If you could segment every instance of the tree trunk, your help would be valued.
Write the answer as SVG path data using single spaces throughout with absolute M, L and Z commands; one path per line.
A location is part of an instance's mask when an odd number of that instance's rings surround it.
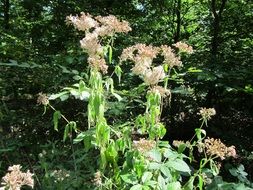
M 9 25 L 9 14 L 10 4 L 9 0 L 4 0 L 4 5 L 3 3 L 4 7 L 4 27 L 7 31 L 8 30 L 10 26 Z
M 175 43 L 179 41 L 180 37 L 181 27 L 181 0 L 177 0 L 176 13 L 176 31 L 174 37 L 174 41 Z
M 225 5 L 227 0 L 222 0 L 220 8 L 217 11 L 217 0 L 211 0 L 211 10 L 214 20 L 213 18 L 212 32 L 211 49 L 211 53 L 214 59 L 216 59 L 218 54 L 218 50 L 220 39 L 220 24 L 222 17 L 222 15 L 221 15 L 225 7 Z

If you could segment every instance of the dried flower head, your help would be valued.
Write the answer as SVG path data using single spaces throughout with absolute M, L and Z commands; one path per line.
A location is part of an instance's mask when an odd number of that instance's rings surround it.
M 193 53 L 193 49 L 192 46 L 190 46 L 187 44 L 183 42 L 178 42 L 175 44 L 172 45 L 179 49 L 179 51 L 191 54 Z
M 49 104 L 48 96 L 46 94 L 40 93 L 38 94 L 37 103 L 40 104 L 45 105 L 45 106 Z
M 154 85 L 158 83 L 159 81 L 165 77 L 165 73 L 163 68 L 160 64 L 160 66 L 154 67 L 152 70 L 150 69 L 147 70 L 144 76 L 144 82 L 149 85 Z
M 2 178 L 3 182 L 2 184 L 7 188 L 13 190 L 20 190 L 23 185 L 26 185 L 31 187 L 32 189 L 34 185 L 34 181 L 32 177 L 33 175 L 29 170 L 25 173 L 21 171 L 21 168 L 23 168 L 19 165 L 14 165 L 8 168 L 8 170 L 9 172 Z
M 160 86 L 155 86 L 150 90 L 152 92 L 156 92 L 160 94 L 162 97 L 166 97 L 171 96 L 171 91 L 168 89 L 166 89 Z
M 184 141 L 178 140 L 174 140 L 172 144 L 173 144 L 174 147 L 178 147 L 183 144 L 185 144 Z
M 182 62 L 180 61 L 180 57 L 177 57 L 172 48 L 166 45 L 162 45 L 160 49 L 161 49 L 161 54 L 163 55 L 164 59 L 164 64 L 168 64 L 171 68 L 175 66 L 180 67 L 182 66 Z
M 208 138 L 204 140 L 204 141 L 206 152 L 209 156 L 210 155 L 214 156 L 215 155 L 221 158 L 222 160 L 225 159 L 226 153 L 226 149 L 227 149 L 226 145 L 222 143 L 220 139 L 209 138 L 208 136 Z
M 220 157 L 222 160 L 226 158 L 224 157 L 236 157 L 236 153 L 235 148 L 234 146 L 227 147 L 226 145 L 222 143 L 220 139 L 209 138 L 208 136 L 208 138 L 204 140 L 205 149 L 207 154 L 207 155 L 216 156 Z
M 203 107 L 205 108 L 201 108 L 198 114 L 201 115 L 202 118 L 207 120 L 211 119 L 211 116 L 213 116 L 217 113 L 216 112 L 214 108 L 207 108 Z
M 130 27 L 128 22 L 126 21 L 119 21 L 114 15 L 104 16 L 106 17 L 98 16 L 94 18 L 98 21 L 99 21 L 103 28 L 100 31 L 100 35 L 103 36 L 106 34 L 107 35 L 113 35 L 115 33 L 126 33 L 130 31 L 131 31 L 131 27 Z
M 73 16 L 71 15 L 66 17 L 66 20 L 67 24 L 73 24 L 75 28 L 81 31 L 88 31 L 88 30 L 97 26 L 98 26 L 98 22 L 92 18 L 93 17 L 89 14 L 86 14 L 83 12 L 82 11 L 80 16 Z
M 138 65 L 139 64 L 144 66 L 148 68 L 149 67 L 151 66 L 152 62 L 152 61 L 156 56 L 158 53 L 158 49 L 150 45 L 140 44 L 136 44 L 136 45 L 129 47 L 123 50 L 122 55 L 121 53 L 120 60 L 123 61 L 130 60 L 134 62 L 134 63 Z
M 235 148 L 235 146 L 231 146 L 227 148 L 227 157 L 231 157 L 236 158 L 237 156 Z
M 98 71 L 102 71 L 103 73 L 107 73 L 108 66 L 106 64 L 103 53 L 103 47 L 100 43 L 102 38 L 101 37 L 114 35 L 116 33 L 126 33 L 130 31 L 131 31 L 131 27 L 130 27 L 128 22 L 118 20 L 115 16 L 111 15 L 103 17 L 102 16 L 98 16 L 94 18 L 92 15 L 88 14 L 82 12 L 80 16 L 73 16 L 71 15 L 66 18 L 67 24 L 73 24 L 75 28 L 79 29 L 77 30 L 85 31 L 85 36 L 81 41 L 80 39 L 81 48 L 85 50 L 88 54 L 89 56 L 88 60 L 90 67 L 97 69 Z
M 88 56 L 101 55 L 103 53 L 103 49 L 101 45 L 99 43 L 98 36 L 94 33 L 87 33 L 85 37 L 81 41 L 80 39 L 81 48 L 82 48 L 90 55 Z
M 97 171 L 94 175 L 93 183 L 97 186 L 101 186 L 102 184 L 101 172 L 99 171 Z
M 157 143 L 153 140 L 140 139 L 139 141 L 133 141 L 133 148 L 137 150 L 141 153 L 145 153 L 153 149 L 154 147 L 155 149 L 156 144 Z
M 190 147 L 191 145 L 189 141 L 183 142 L 185 141 L 178 140 L 174 140 L 172 144 L 173 144 L 174 147 L 178 147 L 183 144 L 187 145 L 186 146 L 186 147 Z
M 89 57 L 88 60 L 89 65 L 93 68 L 95 68 L 99 71 L 100 71 L 104 74 L 106 74 L 108 69 L 108 65 L 107 67 L 106 63 L 105 59 L 104 59 L 99 56 L 92 56 L 94 57 Z

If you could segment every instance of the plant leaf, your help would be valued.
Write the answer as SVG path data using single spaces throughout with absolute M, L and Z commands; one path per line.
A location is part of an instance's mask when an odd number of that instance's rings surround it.
M 61 117 L 61 112 L 59 111 L 55 111 L 53 115 L 53 116 L 54 130 L 58 131 L 58 122 Z

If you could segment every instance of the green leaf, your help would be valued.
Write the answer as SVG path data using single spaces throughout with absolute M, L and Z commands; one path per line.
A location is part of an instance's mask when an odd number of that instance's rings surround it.
M 112 61 L 112 48 L 109 44 L 108 49 L 108 54 L 109 62 L 111 65 Z
M 149 169 L 153 170 L 157 170 L 160 169 L 161 165 L 160 163 L 152 162 L 149 164 Z
M 115 65 L 115 70 L 114 71 L 118 78 L 120 84 L 121 78 L 122 70 L 120 66 L 118 64 L 116 67 Z
M 181 144 L 180 144 L 178 148 L 178 152 L 179 154 L 183 153 L 186 148 L 187 147 L 185 143 Z
M 206 131 L 205 130 L 200 128 L 196 128 L 195 131 L 197 138 L 199 141 L 203 140 L 206 136 Z M 204 135 L 202 138 L 202 133 Z
M 180 182 L 176 181 L 178 182 L 173 182 L 168 184 L 167 186 L 167 190 L 181 190 L 181 186 Z
M 142 190 L 142 187 L 144 187 L 140 184 L 138 184 L 133 186 L 129 189 L 132 190 Z
M 200 69 L 195 68 L 197 67 L 190 67 L 189 69 L 188 67 L 188 72 L 191 73 L 195 73 L 204 72 Z
M 184 184 L 183 190 L 193 190 L 194 188 L 194 183 L 193 185 L 195 178 L 195 176 L 191 176 L 191 177 L 185 185 Z
M 189 167 L 186 162 L 185 162 L 181 159 L 176 159 L 174 160 L 170 160 L 167 162 L 166 163 L 167 167 L 172 168 L 176 170 L 181 172 L 185 172 L 190 173 L 191 171 Z
M 218 168 L 216 163 L 212 160 L 210 160 L 210 168 L 211 170 L 213 175 L 216 176 L 219 174 L 219 168 Z
M 164 175 L 165 176 L 169 178 L 170 180 L 172 177 L 171 172 L 168 167 L 164 164 L 160 166 L 162 167 L 160 169 L 161 171 Z
M 160 152 L 158 151 L 160 150 L 154 149 L 150 151 L 146 154 L 152 159 L 152 160 L 157 162 L 161 162 L 162 156 Z
M 49 96 L 49 100 L 54 100 L 61 97 L 62 96 L 66 95 L 70 92 L 66 91 L 61 92 L 56 94 L 53 94 Z
M 124 182 L 128 183 L 129 184 L 134 184 L 132 185 L 137 184 L 138 180 L 137 181 L 137 176 L 133 174 L 128 173 L 126 174 L 120 175 L 120 176 Z
M 123 98 L 119 95 L 113 92 L 112 94 L 116 97 L 118 101 L 121 101 L 122 99 Z
M 142 182 L 145 183 L 151 179 L 153 175 L 152 174 L 151 172 L 145 172 L 142 177 Z
M 65 142 L 68 135 L 69 134 L 70 126 L 68 123 L 65 127 L 63 139 L 64 143 Z
M 61 112 L 59 111 L 55 111 L 53 115 L 53 116 L 54 130 L 58 131 L 58 122 L 61 117 Z
M 154 189 L 155 189 L 157 185 L 157 181 L 151 180 L 149 181 L 148 181 L 144 184 L 147 185 L 153 188 Z
M 166 189 L 165 180 L 160 174 L 158 177 L 158 184 L 160 188 L 160 189 L 165 190 Z
M 71 121 L 70 120 L 69 125 L 72 132 L 72 130 L 73 128 L 76 133 L 77 131 L 77 125 L 75 121 Z
M 107 148 L 105 152 L 105 154 L 108 162 L 109 161 L 112 163 L 116 163 L 117 159 L 118 153 L 116 149 L 114 141 L 110 143 Z

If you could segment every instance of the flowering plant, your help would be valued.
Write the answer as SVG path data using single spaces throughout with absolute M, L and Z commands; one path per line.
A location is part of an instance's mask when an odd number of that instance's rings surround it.
M 221 141 L 210 138 L 205 139 L 206 134 L 203 128 L 215 113 L 214 109 L 201 108 L 200 113 L 202 122 L 201 127 L 196 129 L 196 133 L 190 141 L 186 142 L 174 141 L 174 148 L 167 142 L 161 140 L 166 132 L 166 128 L 161 119 L 163 100 L 171 98 L 171 90 L 167 87 L 172 68 L 183 66 L 179 56 L 176 54 L 175 47 L 180 52 L 193 53 L 192 47 L 182 42 L 179 42 L 170 47 L 164 44 L 159 47 L 138 43 L 132 46 L 125 48 L 119 58 L 119 64 L 115 66 L 112 73 L 108 76 L 113 57 L 113 53 L 114 39 L 118 33 L 127 33 L 132 30 L 128 22 L 118 20 L 115 16 L 111 15 L 103 17 L 99 16 L 96 17 L 82 12 L 80 16 L 67 16 L 67 23 L 73 25 L 77 29 L 84 32 L 85 36 L 80 42 L 81 47 L 88 55 L 89 72 L 87 81 L 82 80 L 77 84 L 72 87 L 64 88 L 63 92 L 52 95 L 48 98 L 42 94 L 38 97 L 38 102 L 55 110 L 54 119 L 54 125 L 56 130 L 58 130 L 58 119 L 63 118 L 67 123 L 64 132 L 64 141 L 68 138 L 75 143 L 84 142 L 84 147 L 87 152 L 98 150 L 99 154 L 98 167 L 96 167 L 93 182 L 97 189 L 157 189 L 161 190 L 166 189 L 195 189 L 194 185 L 198 180 L 198 186 L 200 190 L 208 183 L 204 179 L 205 174 L 204 170 L 209 162 L 213 176 L 219 173 L 218 167 L 214 160 L 236 155 L 234 147 L 226 147 Z M 110 123 L 105 116 L 107 100 L 111 95 L 121 102 L 122 98 L 119 94 L 115 93 L 113 75 L 116 74 L 120 83 L 122 72 L 121 66 L 127 61 L 133 64 L 131 71 L 134 75 L 138 75 L 143 81 L 143 85 L 146 91 L 145 113 L 139 115 L 132 121 L 124 121 L 119 124 Z M 67 94 L 73 95 L 77 98 L 88 101 L 87 115 L 88 117 L 88 126 L 86 130 L 80 130 L 75 121 L 70 121 L 52 106 L 49 101 Z M 194 160 L 193 151 L 194 147 L 197 147 L 199 151 L 204 153 L 204 157 L 200 162 L 199 170 L 194 171 L 188 165 Z M 154 61 L 158 56 L 163 58 L 159 65 L 154 63 Z M 183 153 L 187 147 L 190 151 L 189 157 Z M 76 138 L 72 140 L 72 134 L 73 131 L 77 134 Z M 187 180 L 182 176 L 188 176 Z

